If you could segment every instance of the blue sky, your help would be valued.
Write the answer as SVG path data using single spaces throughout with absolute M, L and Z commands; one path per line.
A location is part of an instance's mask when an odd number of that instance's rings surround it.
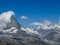
M 28 24 L 32 22 L 41 22 L 43 20 L 49 20 L 55 22 L 59 20 L 60 18 L 60 0 L 0 0 L 0 13 L 8 11 L 10 11 L 10 10 L 15 12 L 16 17 L 18 21 L 19 22 L 21 22 L 19 23 L 28 27 Z M 25 16 L 29 18 L 25 20 L 20 18 L 21 16 Z

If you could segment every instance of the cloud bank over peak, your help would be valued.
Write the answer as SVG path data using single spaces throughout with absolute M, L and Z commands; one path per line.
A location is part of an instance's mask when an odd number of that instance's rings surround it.
M 3 17 L 3 20 L 11 22 L 10 21 L 10 19 L 12 15 L 15 15 L 13 11 L 6 11 L 8 12 L 3 12 L 5 13 L 0 14 L 0 19 L 1 21 Z
M 5 28 L 8 22 L 9 24 L 11 21 L 11 16 L 14 15 L 15 15 L 13 11 L 6 11 L 8 12 L 4 12 L 0 14 L 0 28 Z

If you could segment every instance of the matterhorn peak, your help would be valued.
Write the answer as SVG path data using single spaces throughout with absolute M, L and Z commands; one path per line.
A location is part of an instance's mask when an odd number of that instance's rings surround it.
M 15 17 L 15 15 L 13 11 L 8 11 L 6 12 L 5 12 L 1 14 L 0 15 L 0 28 L 4 30 L 9 30 L 14 27 L 15 28 L 14 31 L 15 29 L 20 30 L 20 26 Z

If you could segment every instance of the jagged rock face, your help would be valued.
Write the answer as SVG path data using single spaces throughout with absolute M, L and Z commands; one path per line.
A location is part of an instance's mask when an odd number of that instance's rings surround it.
M 8 26 L 4 29 L 9 29 L 13 27 L 18 28 L 16 29 L 21 30 L 19 23 L 17 21 L 13 15 L 12 14 L 11 21 L 11 22 L 6 25 Z

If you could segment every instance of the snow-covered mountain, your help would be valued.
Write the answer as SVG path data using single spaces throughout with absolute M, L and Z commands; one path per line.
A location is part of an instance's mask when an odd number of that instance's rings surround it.
M 10 11 L 6 12 L 5 12 L 0 15 L 0 30 L 6 33 L 6 32 L 9 33 L 16 33 L 18 31 L 16 30 L 21 30 L 19 23 L 17 21 L 14 16 L 14 12 Z
M 0 15 L 0 40 L 2 44 L 0 45 L 4 44 L 2 43 L 6 44 L 7 42 L 11 42 L 8 44 L 14 43 L 14 45 L 16 44 L 17 45 L 21 45 L 19 44 L 24 45 L 50 45 L 48 44 L 55 45 L 60 45 L 60 39 L 59 41 L 60 37 L 60 29 L 55 29 L 57 28 L 53 29 L 36 29 L 26 28 L 18 23 L 18 22 L 15 17 L 15 15 L 13 11 L 7 11 L 9 12 L 5 12 L 1 14 Z M 5 42 L 6 43 L 4 43 L 4 42 Z M 33 42 L 33 43 L 32 44 L 32 42 Z
M 38 37 L 39 33 L 38 32 L 33 30 L 34 29 L 27 28 L 23 28 L 18 22 L 15 17 L 15 16 L 14 12 L 10 11 L 6 12 L 5 12 L 0 15 L 0 39 L 1 43 L 0 44 L 2 45 L 6 45 L 4 44 L 9 45 L 10 43 L 10 45 L 14 44 L 12 45 L 48 45 L 48 43 L 46 43 L 41 39 Z

